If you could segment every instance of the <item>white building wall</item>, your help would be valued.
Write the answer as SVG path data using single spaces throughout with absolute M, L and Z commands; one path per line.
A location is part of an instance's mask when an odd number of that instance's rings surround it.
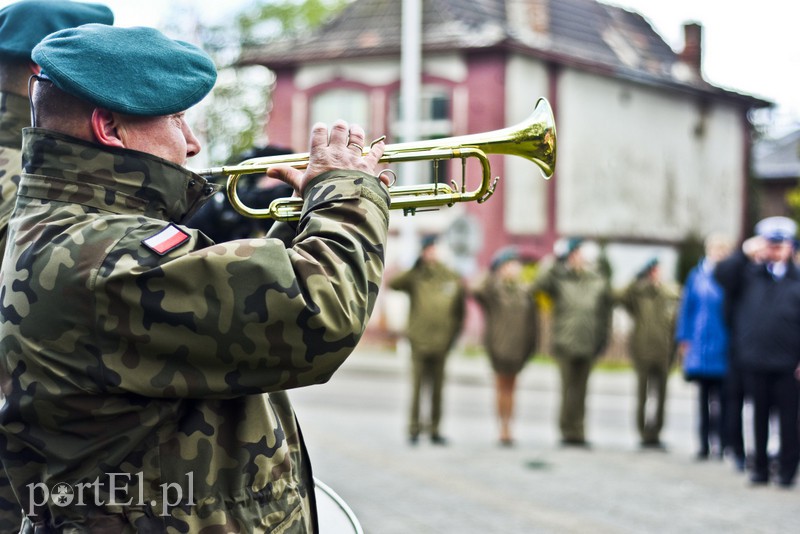
M 376 86 L 389 84 L 398 81 L 401 74 L 399 61 L 354 59 L 321 64 L 307 63 L 301 66 L 297 72 L 294 80 L 298 89 L 303 90 L 337 79 L 366 83 Z M 455 82 L 462 82 L 466 79 L 467 71 L 467 66 L 462 56 L 452 53 L 423 57 L 422 68 L 424 73 Z
M 505 158 L 505 170 L 498 187 L 504 203 L 505 225 L 510 234 L 538 234 L 546 231 L 546 182 L 536 166 L 523 158 L 509 156 Z M 538 99 L 547 96 L 548 84 L 548 74 L 542 62 L 519 56 L 509 58 L 506 75 L 506 126 L 519 124 L 530 116 Z
M 741 126 L 735 109 L 711 103 L 705 112 L 687 96 L 672 94 L 622 81 L 566 69 L 559 80 L 558 151 L 558 231 L 563 235 L 583 235 L 668 240 L 680 240 L 693 231 L 701 235 L 714 231 L 725 231 L 735 235 L 742 210 L 740 195 L 743 181 L 743 146 Z

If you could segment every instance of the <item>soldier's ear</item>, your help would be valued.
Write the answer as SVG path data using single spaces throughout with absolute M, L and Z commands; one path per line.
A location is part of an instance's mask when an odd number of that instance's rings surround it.
M 92 113 L 91 122 L 92 131 L 97 142 L 103 145 L 124 148 L 124 143 L 120 136 L 118 116 L 106 108 L 95 108 Z

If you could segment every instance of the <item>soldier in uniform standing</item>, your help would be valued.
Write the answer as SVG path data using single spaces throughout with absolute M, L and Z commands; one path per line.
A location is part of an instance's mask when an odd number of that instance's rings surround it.
M 40 40 L 54 31 L 87 23 L 113 24 L 114 17 L 110 9 L 104 5 L 55 0 L 28 0 L 8 5 L 0 10 L 0 263 L 6 245 L 7 227 L 16 199 L 16 194 L 21 172 L 22 129 L 30 126 L 31 118 L 28 96 L 28 82 L 31 75 L 39 72 L 39 66 L 31 60 L 31 51 Z M 0 471 L 0 532 L 10 532 L 18 528 L 22 520 L 20 506 L 5 474 Z
M 34 46 L 47 35 L 56 31 L 89 23 L 113 24 L 114 18 L 110 9 L 104 5 L 75 2 L 63 0 L 27 0 L 11 4 L 0 10 L 0 173 L 0 258 L 5 247 L 8 220 L 15 203 L 16 190 L 21 170 L 21 159 L 22 129 L 30 126 L 31 118 L 28 97 L 28 82 L 31 75 L 38 74 L 40 68 L 31 58 L 31 52 Z
M 669 372 L 675 360 L 676 346 L 674 339 L 674 333 L 678 302 L 680 294 L 677 288 L 662 281 L 659 261 L 653 258 L 641 269 L 633 283 L 623 290 L 618 301 L 633 319 L 633 326 L 629 340 L 629 350 L 637 378 L 637 396 L 636 423 L 643 448 L 664 449 L 659 436 L 663 427 Z M 648 402 L 656 402 L 652 418 L 648 417 Z
M 205 179 L 182 166 L 201 149 L 183 113 L 209 93 L 216 79 L 215 65 L 202 50 L 148 28 L 121 28 L 91 24 L 49 35 L 32 52 L 43 73 L 31 88 L 35 127 L 23 132 L 23 168 L 17 205 L 10 222 L 5 271 L 0 286 L 0 382 L 7 400 L 0 422 L 1 457 L 27 516 L 26 532 L 318 532 L 313 480 L 302 438 L 286 389 L 325 382 L 350 354 L 364 331 L 381 283 L 388 226 L 388 189 L 374 174 L 384 146 L 382 142 L 363 155 L 364 130 L 341 121 L 313 126 L 307 170 L 274 167 L 269 174 L 292 184 L 305 203 L 290 245 L 270 237 L 218 243 L 180 224 L 216 191 Z
M 553 355 L 558 364 L 561 377 L 561 399 L 559 421 L 562 444 L 566 446 L 588 447 L 585 432 L 585 405 L 589 376 L 596 360 L 607 344 L 610 327 L 612 299 L 608 279 L 594 269 L 583 253 L 583 241 L 577 237 L 568 241 L 566 253 L 534 280 L 531 293 L 541 292 L 550 297 L 553 303 L 552 334 L 551 338 Z
M 412 393 L 408 429 L 410 443 L 416 444 L 422 430 L 428 430 L 433 444 L 445 445 L 447 441 L 440 432 L 446 359 L 462 328 L 465 309 L 465 288 L 460 275 L 441 262 L 435 236 L 429 236 L 423 239 L 420 256 L 412 268 L 393 277 L 389 283 L 389 288 L 407 293 L 410 303 L 407 333 L 412 355 Z M 430 399 L 430 421 L 424 425 L 420 419 L 422 387 L 429 389 Z
M 495 377 L 496 406 L 499 425 L 499 441 L 502 446 L 514 445 L 511 426 L 514 410 L 517 377 L 532 356 L 538 337 L 538 320 L 536 304 L 522 278 L 523 265 L 516 247 L 507 247 L 497 252 L 492 260 L 489 273 L 470 292 L 484 312 L 485 322 L 484 342 Z

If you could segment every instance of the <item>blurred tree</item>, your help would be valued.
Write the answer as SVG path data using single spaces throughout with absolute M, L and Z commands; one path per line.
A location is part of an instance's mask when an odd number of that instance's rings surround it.
M 240 42 L 243 46 L 261 45 L 271 39 L 295 36 L 311 31 L 325 22 L 333 15 L 342 10 L 347 4 L 349 0 L 286 0 L 276 1 L 262 0 L 253 7 L 241 12 L 236 18 L 236 26 L 240 34 Z
M 196 134 L 202 139 L 205 148 L 196 161 L 197 166 L 213 166 L 230 162 L 232 156 L 242 153 L 253 147 L 266 145 L 268 141 L 264 135 L 264 123 L 267 113 L 274 76 L 268 69 L 259 66 L 237 67 L 236 62 L 242 49 L 248 46 L 262 45 L 271 40 L 299 35 L 311 31 L 344 8 L 350 0 L 258 0 L 225 20 L 217 20 L 211 25 L 200 20 L 195 3 L 174 4 L 164 31 L 176 38 L 193 41 L 209 53 L 218 67 L 219 75 L 213 91 L 189 117 Z
M 680 284 L 684 284 L 691 269 L 695 267 L 705 253 L 704 244 L 704 239 L 695 233 L 691 233 L 678 245 L 678 257 L 676 269 L 676 279 Z
M 790 210 L 790 214 L 793 219 L 800 225 L 800 185 L 797 185 L 788 191 L 785 196 L 785 200 Z

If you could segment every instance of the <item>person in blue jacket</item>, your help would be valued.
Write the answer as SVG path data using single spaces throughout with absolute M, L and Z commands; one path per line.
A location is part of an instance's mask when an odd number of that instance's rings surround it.
M 701 460 L 708 459 L 712 452 L 721 459 L 728 445 L 727 418 L 725 386 L 725 379 L 728 369 L 729 334 L 725 321 L 724 292 L 712 275 L 715 265 L 731 253 L 733 246 L 732 240 L 721 234 L 712 234 L 705 239 L 705 256 L 689 273 L 683 289 L 676 327 L 676 339 L 685 379 L 697 383 L 699 406 L 699 448 L 696 457 Z

